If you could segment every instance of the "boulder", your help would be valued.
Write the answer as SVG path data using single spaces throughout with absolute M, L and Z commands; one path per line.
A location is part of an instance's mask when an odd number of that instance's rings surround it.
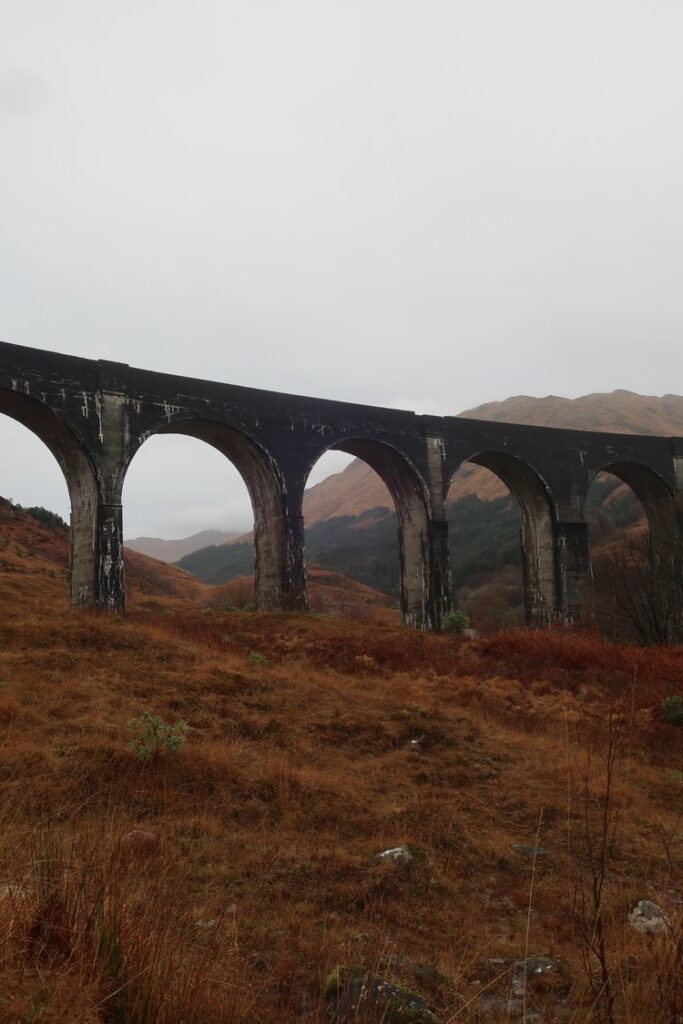
M 671 926 L 670 920 L 659 905 L 649 900 L 640 900 L 630 913 L 628 917 L 629 924 L 635 929 L 646 935 L 656 935 L 668 930 Z
M 386 863 L 388 862 L 403 865 L 408 865 L 414 860 L 413 855 L 407 846 L 404 845 L 388 849 L 378 854 L 374 860 Z

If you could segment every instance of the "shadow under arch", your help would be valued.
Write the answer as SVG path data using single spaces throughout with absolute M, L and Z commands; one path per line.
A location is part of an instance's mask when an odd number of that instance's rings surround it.
M 193 437 L 208 444 L 226 457 L 239 472 L 247 488 L 254 518 L 255 576 L 255 598 L 258 608 L 264 610 L 296 609 L 305 607 L 305 598 L 297 598 L 297 588 L 292 582 L 291 561 L 288 557 L 288 537 L 283 482 L 275 460 L 254 440 L 240 430 L 224 422 L 195 417 L 187 418 L 178 417 L 150 432 L 144 439 L 158 435 L 178 434 Z M 144 446 L 144 440 L 129 458 L 125 470 L 126 474 L 136 454 Z
M 434 606 L 436 599 L 432 585 L 432 562 L 430 522 L 431 514 L 429 491 L 420 473 L 407 456 L 391 445 L 383 441 L 361 437 L 353 437 L 334 442 L 318 454 L 314 462 L 308 468 L 307 477 L 316 463 L 327 451 L 344 451 L 369 465 L 384 482 L 392 497 L 398 518 L 401 602 L 403 620 L 405 624 L 416 628 L 431 629 L 440 627 L 442 610 Z
M 70 521 L 69 602 L 73 605 L 94 605 L 97 601 L 99 564 L 96 541 L 98 509 L 98 489 L 95 469 L 78 436 L 58 414 L 37 399 L 0 386 L 0 412 L 20 423 L 40 439 L 54 456 L 62 471 L 66 482 L 71 506 Z
M 590 516 L 590 546 L 594 549 L 592 561 L 594 586 L 593 613 L 601 628 L 614 637 L 647 644 L 670 643 L 682 635 L 683 557 L 680 513 L 675 494 L 663 477 L 649 466 L 635 461 L 626 460 L 606 463 L 594 472 L 586 497 L 598 498 L 598 524 L 604 515 L 608 516 L 608 534 L 602 547 L 595 544 L 596 521 Z M 615 487 L 620 480 L 631 490 L 630 501 Z M 603 489 L 613 497 L 607 506 Z M 639 529 L 644 513 L 646 530 Z M 611 477 L 611 484 L 600 478 L 604 475 Z M 634 497 L 640 507 L 635 508 Z
M 558 575 L 555 547 L 555 513 L 548 486 L 538 472 L 522 459 L 507 452 L 495 451 L 483 451 L 470 456 L 465 462 L 484 467 L 498 477 L 516 500 L 521 516 L 520 540 L 522 557 L 525 618 L 528 625 L 544 625 L 551 621 L 557 612 L 559 598 Z M 450 488 L 455 472 L 448 482 Z
M 642 463 L 626 461 L 605 464 L 598 472 L 613 475 L 625 483 L 633 492 L 643 507 L 648 521 L 650 554 L 652 559 L 658 560 L 664 557 L 673 557 L 673 551 L 678 533 L 678 521 L 675 495 L 662 477 L 655 471 Z

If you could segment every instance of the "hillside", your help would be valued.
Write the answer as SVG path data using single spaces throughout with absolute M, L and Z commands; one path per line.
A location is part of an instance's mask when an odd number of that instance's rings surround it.
M 237 531 L 204 530 L 189 537 L 172 540 L 154 537 L 145 537 L 127 538 L 124 543 L 128 549 L 167 563 L 175 563 L 185 556 L 195 551 L 208 546 L 228 543 L 239 535 Z
M 171 607 L 173 598 L 197 603 L 207 611 L 217 608 L 238 609 L 253 604 L 253 577 L 249 563 L 246 576 L 242 571 L 223 586 L 206 585 L 180 567 L 149 558 L 141 553 L 125 549 L 127 603 L 128 607 Z M 0 497 L 0 571 L 6 574 L 6 587 L 11 590 L 11 581 L 31 577 L 37 589 L 42 582 L 58 580 L 63 599 L 66 603 L 68 555 L 68 535 L 65 527 L 48 525 Z M 309 600 L 313 610 L 359 621 L 397 622 L 400 616 L 391 598 L 340 573 L 312 564 L 309 568 Z
M 520 623 L 523 619 L 519 513 L 513 498 L 506 492 L 501 496 L 484 499 L 473 494 L 460 496 L 448 505 L 449 547 L 454 593 L 459 606 L 469 615 L 475 628 L 489 633 L 506 624 Z M 306 555 L 311 561 L 323 564 L 399 601 L 397 519 L 393 510 L 380 506 L 359 514 L 333 517 L 315 523 L 306 529 Z M 619 529 L 636 525 L 642 510 L 630 491 L 613 478 L 605 477 L 592 487 L 588 509 L 594 553 L 613 539 Z M 207 583 L 219 584 L 249 571 L 254 559 L 253 544 L 249 541 L 205 548 L 181 559 L 180 567 Z
M 471 642 L 318 616 L 266 615 L 206 608 L 186 598 L 142 595 L 124 617 L 66 610 L 54 539 L 24 521 L 22 539 L 8 529 L 21 518 L 2 506 L 0 580 L 0 1021 L 24 1024 L 351 1024 L 333 979 L 344 985 L 367 973 L 420 995 L 431 1012 L 399 1013 L 397 997 L 355 1021 L 401 1024 L 500 1024 L 513 1020 L 592 1024 L 611 1012 L 616 1023 L 671 1024 L 683 1013 L 683 867 L 681 727 L 661 722 L 662 699 L 683 693 L 683 648 L 656 651 L 621 648 L 582 634 L 511 632 Z M 143 760 L 131 746 L 135 720 L 148 711 L 170 726 L 188 723 L 181 748 Z M 647 937 L 627 922 L 641 900 L 656 902 L 671 922 L 660 936 Z M 376 856 L 401 845 L 408 849 L 409 864 Z

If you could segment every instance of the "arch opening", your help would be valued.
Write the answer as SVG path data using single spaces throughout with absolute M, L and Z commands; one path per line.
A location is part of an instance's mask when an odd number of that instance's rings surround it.
M 453 603 L 472 616 L 473 626 L 486 632 L 525 621 L 528 625 L 546 625 L 555 616 L 558 604 L 557 572 L 554 533 L 554 513 L 548 490 L 541 478 L 528 464 L 508 453 L 494 451 L 475 454 L 459 467 L 449 483 L 447 511 L 454 588 Z
M 92 464 L 78 438 L 60 417 L 46 405 L 31 397 L 5 389 L 0 389 L 0 414 L 20 424 L 34 435 L 51 453 L 60 469 L 68 496 L 68 511 L 64 502 L 61 506 L 69 521 L 69 552 L 68 575 L 70 604 L 91 605 L 97 601 L 97 578 L 98 570 L 95 538 L 97 527 L 98 502 L 96 477 Z M 51 480 L 50 493 L 56 496 L 60 490 L 54 488 L 55 475 L 48 469 Z M 45 461 L 40 467 L 47 469 Z
M 616 639 L 650 643 L 668 643 L 681 638 L 681 608 L 683 604 L 683 581 L 681 577 L 680 533 L 674 497 L 666 483 L 652 470 L 640 464 L 623 462 L 607 465 L 593 480 L 587 494 L 586 515 L 589 526 L 593 580 L 592 615 L 602 631 Z
M 308 559 L 336 569 L 352 579 L 372 587 L 400 606 L 404 623 L 419 628 L 433 628 L 437 621 L 430 587 L 431 569 L 428 493 L 420 475 L 404 455 L 389 444 L 372 439 L 352 438 L 333 443 L 315 462 L 316 473 L 332 453 L 344 452 L 355 459 L 344 471 L 321 487 L 311 487 L 304 492 L 303 508 L 306 528 L 306 551 Z M 385 615 L 379 609 L 363 608 L 363 595 L 356 591 L 352 598 L 349 594 L 340 596 L 339 609 L 356 606 L 358 616 Z M 372 596 L 366 595 L 366 605 L 372 604 Z
M 147 521 L 158 524 L 161 531 L 187 541 L 178 560 L 180 566 L 208 585 L 220 585 L 221 590 L 207 594 L 209 603 L 223 602 L 241 607 L 255 603 L 261 609 L 280 609 L 286 601 L 284 572 L 285 550 L 283 492 L 277 469 L 264 451 L 250 438 L 226 424 L 201 420 L 179 420 L 163 426 L 140 446 L 125 471 L 126 512 L 126 537 L 143 527 L 140 513 L 128 516 L 131 500 L 144 508 Z M 150 514 L 160 494 L 164 500 L 162 513 Z M 144 538 L 134 547 L 153 553 L 148 541 Z M 158 550 L 174 553 L 175 548 L 162 545 Z M 191 534 L 208 532 L 208 536 L 195 538 Z M 197 502 L 192 492 L 204 498 Z M 130 565 L 136 560 L 129 555 Z M 177 502 L 182 489 L 183 499 Z

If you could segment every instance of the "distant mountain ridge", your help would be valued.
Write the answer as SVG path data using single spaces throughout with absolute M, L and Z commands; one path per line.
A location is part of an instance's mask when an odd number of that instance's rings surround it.
M 204 530 L 186 538 L 174 539 L 168 539 L 148 537 L 140 537 L 124 540 L 125 547 L 163 562 L 174 563 L 197 550 L 213 545 L 228 543 L 238 535 L 239 531 Z

